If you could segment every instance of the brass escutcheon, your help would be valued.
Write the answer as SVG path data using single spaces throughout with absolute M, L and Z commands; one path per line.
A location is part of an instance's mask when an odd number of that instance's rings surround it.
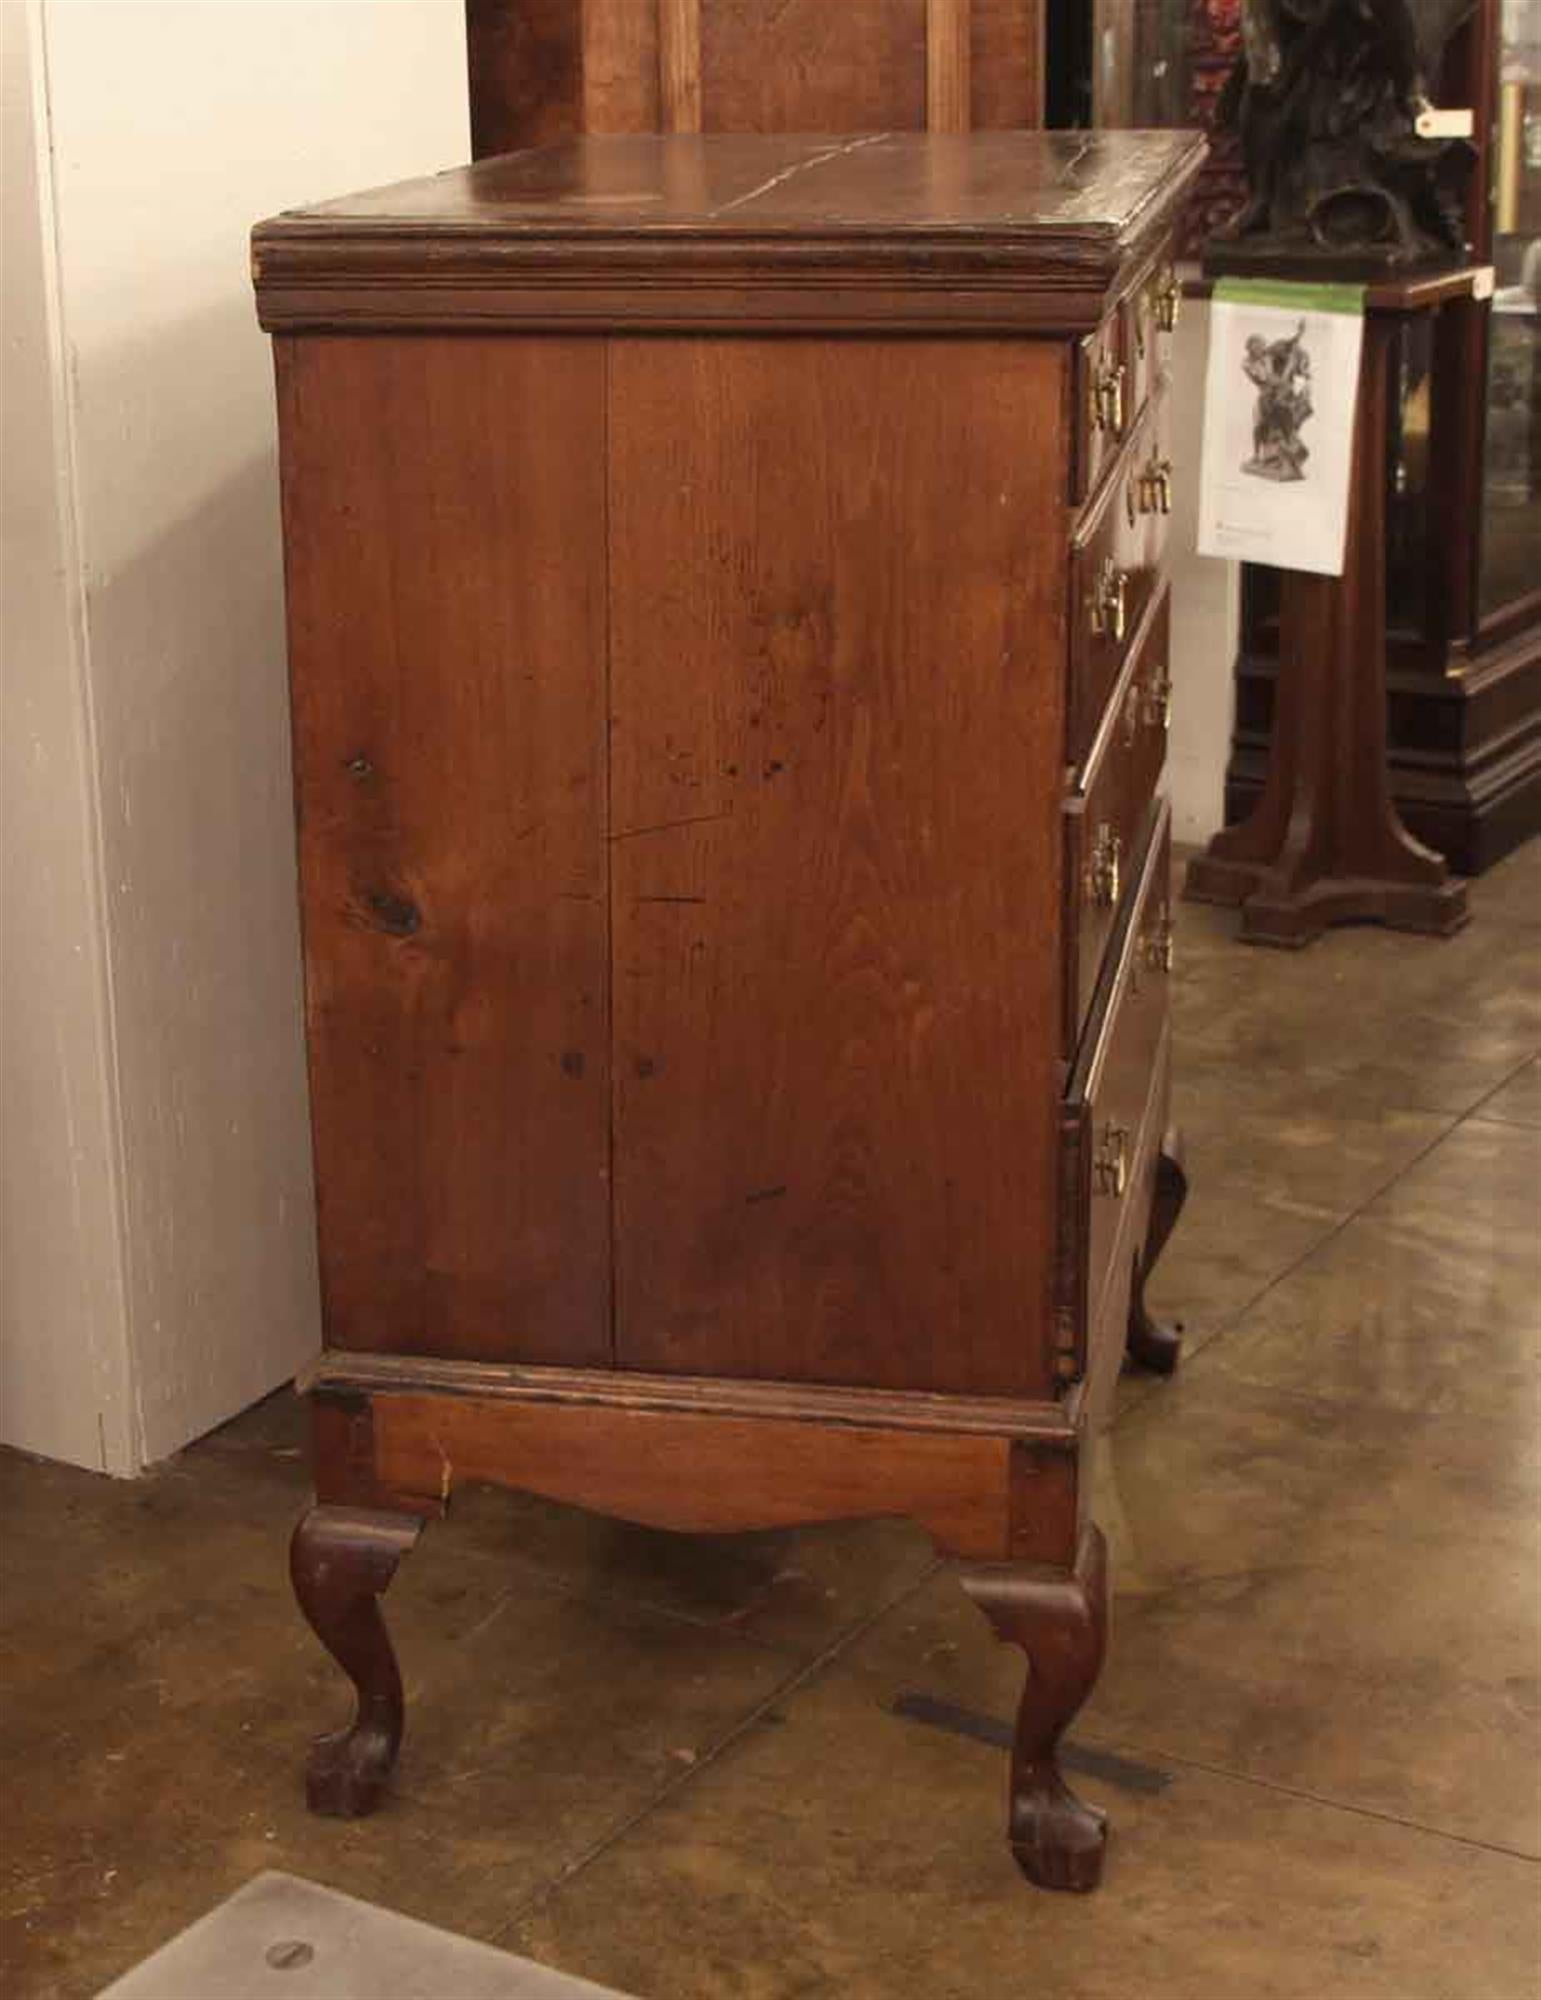
M 1090 901 L 1099 908 L 1114 908 L 1119 898 L 1123 844 L 1120 835 L 1110 824 L 1105 822 L 1097 826 L 1087 873 L 1087 892 Z
M 1127 1151 L 1130 1134 L 1128 1128 L 1109 1122 L 1099 1135 L 1094 1162 L 1094 1176 L 1097 1192 L 1118 1198 L 1124 1194 L 1127 1184 L 1128 1166 Z
M 1090 604 L 1090 619 L 1092 632 L 1098 636 L 1111 636 L 1120 644 L 1126 635 L 1128 574 L 1110 556 L 1103 559 L 1093 587 Z

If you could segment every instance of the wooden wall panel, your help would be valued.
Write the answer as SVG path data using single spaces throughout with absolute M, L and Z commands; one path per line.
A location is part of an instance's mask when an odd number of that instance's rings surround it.
M 585 129 L 583 40 L 584 10 L 576 0 L 466 0 L 467 57 L 472 151 L 474 159 L 556 140 Z
M 1054 0 L 972 0 L 971 100 L 973 128 L 980 130 L 1042 127 L 1044 120 L 1044 8 Z
M 603 345 L 579 339 L 364 335 L 277 341 L 310 1060 L 326 1336 L 329 1346 L 569 1362 L 609 1360 L 608 1047 L 603 758 Z
M 788 0 L 770 7 L 762 0 L 701 0 L 702 101 L 705 129 L 721 131 L 857 131 L 925 128 L 927 93 L 927 0 Z
M 1045 1392 L 1056 1098 L 1058 819 L 1064 617 L 1063 349 L 1042 343 L 664 338 L 611 344 L 612 795 L 617 1360 L 631 1368 L 1009 1394 Z
M 567 0 L 582 13 L 583 81 L 581 129 L 601 135 L 664 130 L 661 102 L 660 0 Z M 509 0 L 470 0 L 470 4 L 509 4 Z
M 829 131 L 1014 128 L 1042 124 L 1042 0 L 729 0 L 466 0 L 473 148 L 477 158 L 583 131 Z

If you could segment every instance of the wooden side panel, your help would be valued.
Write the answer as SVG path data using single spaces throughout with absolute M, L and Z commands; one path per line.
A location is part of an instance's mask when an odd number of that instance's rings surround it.
M 1062 343 L 663 338 L 612 342 L 612 847 L 618 1360 L 629 1368 L 990 1393 L 1048 1393 L 1058 1006 L 1059 811 L 1066 546 Z
M 772 7 L 763 0 L 701 0 L 700 56 L 703 129 L 710 131 L 818 131 L 924 130 L 927 104 L 927 0 L 786 0 Z
M 328 1345 L 537 1360 L 608 1362 L 608 1056 L 604 791 L 604 362 L 601 344 L 577 339 L 305 337 L 277 342 L 311 1083 Z

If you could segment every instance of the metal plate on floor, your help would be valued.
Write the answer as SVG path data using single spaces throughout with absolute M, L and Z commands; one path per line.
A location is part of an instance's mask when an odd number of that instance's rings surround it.
M 100 1994 L 98 2000 L 287 2000 L 488 2000 L 625 2000 L 614 1992 L 286 1874 L 266 1871 Z

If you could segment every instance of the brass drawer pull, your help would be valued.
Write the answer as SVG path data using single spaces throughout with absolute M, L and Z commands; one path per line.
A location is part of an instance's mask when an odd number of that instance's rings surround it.
M 1140 513 L 1158 513 L 1164 516 L 1171 514 L 1173 495 L 1173 468 L 1170 460 L 1154 453 L 1137 477 L 1138 503 Z
M 1092 377 L 1090 393 L 1091 419 L 1094 428 L 1111 432 L 1116 437 L 1122 437 L 1125 425 L 1125 370 L 1122 364 L 1113 364 L 1103 361 L 1097 367 Z
M 1163 911 L 1157 919 L 1153 929 L 1144 935 L 1141 942 L 1141 949 L 1145 964 L 1152 971 L 1171 973 L 1174 961 L 1174 937 L 1170 916 Z
M 1097 1193 L 1120 1198 L 1126 1190 L 1128 1175 L 1128 1143 L 1130 1135 L 1128 1128 L 1110 1122 L 1103 1129 L 1098 1139 L 1094 1162 L 1094 1180 Z
M 1166 333 L 1173 333 L 1178 325 L 1182 296 L 1182 286 L 1173 267 L 1169 265 L 1153 289 L 1152 304 L 1155 322 L 1159 330 Z
M 1157 667 L 1145 694 L 1145 717 L 1149 725 L 1164 731 L 1170 728 L 1172 685 L 1169 671 L 1164 667 Z
M 1095 907 L 1107 909 L 1114 908 L 1119 900 L 1123 846 L 1121 837 L 1112 826 L 1104 822 L 1096 829 L 1087 877 L 1087 897 Z
M 1123 642 L 1127 627 L 1127 607 L 1128 573 L 1118 567 L 1112 557 L 1105 557 L 1099 570 L 1092 592 L 1090 604 L 1091 629 L 1096 636 L 1110 636 L 1119 643 Z

